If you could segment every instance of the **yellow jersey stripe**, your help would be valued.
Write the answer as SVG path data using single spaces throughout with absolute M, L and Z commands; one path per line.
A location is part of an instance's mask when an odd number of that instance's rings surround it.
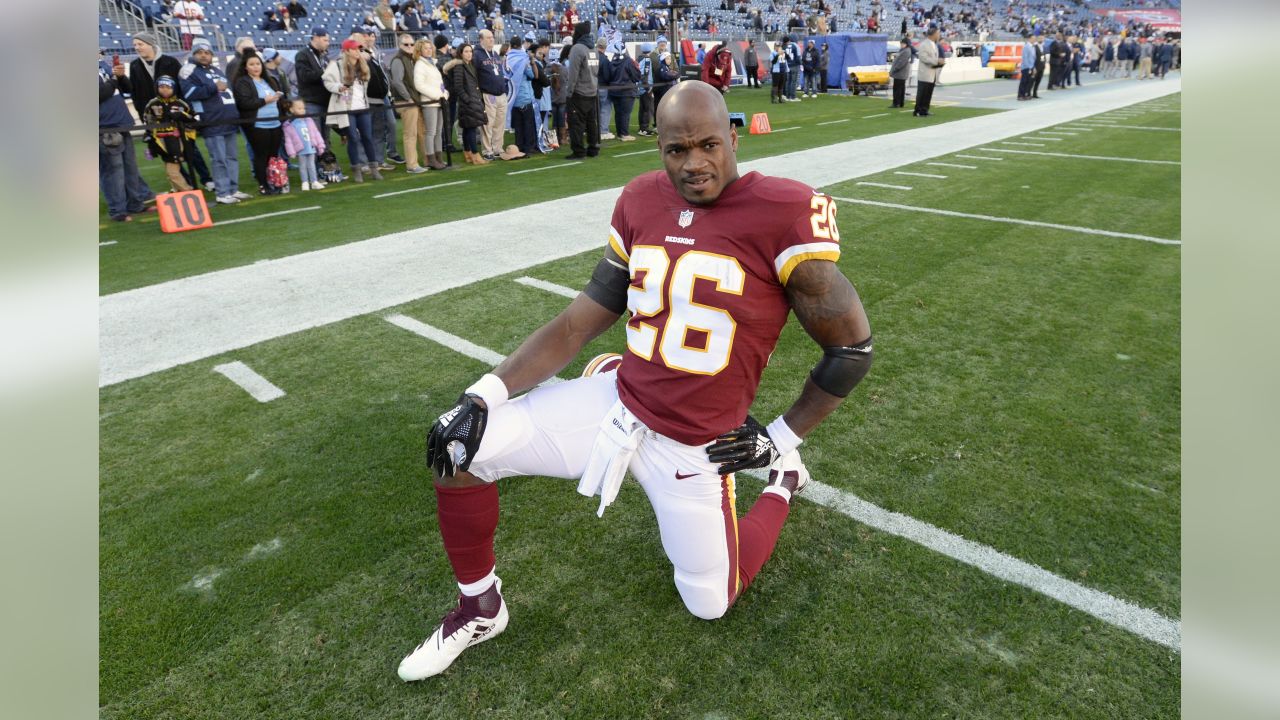
M 835 262 L 839 260 L 840 256 L 839 250 L 821 250 L 817 251 L 796 254 L 788 258 L 778 271 L 779 280 L 782 285 L 786 285 L 791 274 L 797 265 L 804 261 L 817 259 Z

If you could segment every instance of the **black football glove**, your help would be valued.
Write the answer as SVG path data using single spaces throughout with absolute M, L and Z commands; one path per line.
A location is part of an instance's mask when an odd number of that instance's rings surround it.
M 439 417 L 429 430 L 427 441 L 427 464 L 441 477 L 454 475 L 456 471 L 466 471 L 474 458 L 487 424 L 487 408 L 481 405 L 474 396 L 464 394 L 459 399 L 457 405 Z
M 764 427 L 753 417 L 748 415 L 744 424 L 738 428 L 719 436 L 707 449 L 709 459 L 714 463 L 722 463 L 717 471 L 723 475 L 741 471 L 746 469 L 767 467 L 779 458 L 779 453 Z

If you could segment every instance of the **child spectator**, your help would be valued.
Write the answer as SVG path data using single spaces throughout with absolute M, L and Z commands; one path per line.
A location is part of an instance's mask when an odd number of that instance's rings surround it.
M 188 191 L 193 189 L 182 175 L 181 164 L 186 154 L 187 143 L 195 139 L 195 131 L 185 126 L 195 120 L 189 104 L 176 96 L 176 83 L 173 77 L 165 75 L 156 80 L 157 94 L 144 108 L 144 119 L 151 127 L 147 133 L 147 141 L 154 155 L 162 159 L 166 174 L 175 191 Z
M 290 104 L 290 111 L 293 117 L 285 123 L 283 128 L 284 146 L 289 157 L 297 161 L 303 191 L 314 189 L 323 189 L 326 185 L 318 179 L 316 164 L 316 157 L 325 151 L 324 141 L 315 122 L 306 115 L 305 103 L 297 98 Z

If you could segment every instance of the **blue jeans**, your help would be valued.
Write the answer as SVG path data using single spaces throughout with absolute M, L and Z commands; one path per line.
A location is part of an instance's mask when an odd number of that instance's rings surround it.
M 610 96 L 607 90 L 598 90 L 599 122 L 600 133 L 604 133 L 609 132 L 609 126 L 612 115 L 613 107 L 610 101 Z
M 396 134 L 395 136 L 396 125 L 393 107 L 386 105 L 375 105 L 371 105 L 373 134 L 375 147 L 381 152 L 379 160 L 397 154 Z
M 241 133 L 237 131 L 220 135 L 204 137 L 206 147 L 210 157 L 212 174 L 215 185 L 215 196 L 224 197 L 239 191 L 238 182 L 239 173 L 238 162 L 237 139 Z
M 142 212 L 145 208 L 144 202 L 154 197 L 154 193 L 140 176 L 132 137 L 122 132 L 123 143 L 113 148 L 105 147 L 100 141 L 99 152 L 100 186 L 107 203 L 109 215 L 115 220 L 130 214 Z
M 801 71 L 799 67 L 789 69 L 787 81 L 786 92 L 786 97 L 793 99 L 796 97 L 796 91 Z
M 353 166 L 369 163 L 379 164 L 382 159 L 375 146 L 372 125 L 372 115 L 368 110 L 354 112 L 348 116 L 349 123 L 347 147 L 350 161 Z

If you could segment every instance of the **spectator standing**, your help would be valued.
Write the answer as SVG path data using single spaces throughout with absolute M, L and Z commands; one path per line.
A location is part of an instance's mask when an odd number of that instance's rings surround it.
M 640 127 L 637 133 L 642 136 L 648 136 L 653 134 L 651 129 L 655 114 L 655 108 L 653 90 L 653 60 L 652 55 L 653 45 L 649 43 L 643 43 L 640 48 L 641 56 L 637 65 L 641 77 L 638 97 L 639 107 L 638 120 Z
M 926 37 L 920 44 L 918 50 L 919 66 L 915 108 L 912 116 L 929 117 L 932 94 L 942 67 L 946 62 L 940 57 L 937 42 L 940 37 L 940 31 L 937 26 L 930 26 Z
M 572 46 L 567 44 L 562 46 L 557 56 L 549 62 L 547 69 L 548 76 L 551 82 L 550 86 L 552 102 L 552 123 L 557 135 L 558 146 L 565 146 L 568 142 L 567 110 L 568 98 L 567 60 Z
M 596 105 L 598 98 L 598 69 L 601 62 L 598 53 L 594 50 L 588 22 L 578 22 L 573 29 L 573 44 L 570 52 L 567 74 L 568 118 L 569 138 L 572 151 L 567 159 L 576 159 L 598 156 L 600 139 L 599 113 Z
M 1034 37 L 1035 66 L 1031 90 L 1031 99 L 1039 99 L 1038 91 L 1043 79 L 1047 56 L 1043 41 L 1043 37 L 1038 31 Z
M 504 135 L 507 112 L 507 80 L 504 70 L 504 60 L 494 46 L 494 35 L 488 29 L 479 31 L 480 47 L 474 50 L 474 62 L 484 102 L 487 122 L 480 139 L 485 158 L 492 160 L 504 151 Z
M 665 35 L 659 35 L 656 40 L 656 46 L 653 56 L 653 88 L 656 128 L 656 110 L 663 96 L 678 81 L 679 76 L 673 55 L 668 51 L 668 41 Z
M 155 35 L 148 32 L 141 32 L 133 35 L 133 45 L 138 57 L 130 63 L 127 84 L 121 90 L 130 94 L 132 102 L 139 117 L 143 119 L 146 105 L 157 96 L 157 82 L 160 77 L 178 78 L 181 73 L 182 65 L 176 58 L 159 53 L 159 42 Z M 186 147 L 188 167 L 183 169 L 186 183 L 194 187 L 198 184 L 208 191 L 215 191 L 215 184 L 203 157 L 193 142 Z
M 451 42 L 444 34 L 437 34 L 434 39 L 435 58 L 437 66 L 445 79 L 447 88 L 447 75 L 444 67 L 455 58 L 455 53 L 459 51 L 463 41 L 461 37 L 454 38 Z M 457 151 L 454 141 L 455 136 L 454 128 L 457 123 L 457 95 L 451 91 L 444 107 L 444 149 L 448 154 Z
M 1164 79 L 1172 64 L 1174 55 L 1174 47 L 1172 43 L 1167 41 L 1160 41 L 1157 48 L 1155 55 L 1157 63 L 1157 75 L 1160 79 Z
M 474 48 L 469 44 L 462 44 L 458 50 L 458 56 L 446 63 L 444 70 L 450 96 L 457 98 L 457 120 L 462 132 L 465 159 L 468 163 L 483 165 L 489 162 L 481 153 L 478 138 L 479 131 L 487 122 L 484 103 L 479 85 L 478 73 L 474 63 Z
M 200 121 L 205 124 L 198 132 L 204 139 L 209 156 L 215 188 L 216 202 L 220 204 L 235 204 L 252 196 L 239 190 L 239 170 L 236 138 L 239 134 L 238 114 L 228 78 L 213 64 L 213 54 L 210 42 L 204 38 L 193 39 L 190 62 L 182 67 L 180 74 L 182 96 L 191 106 Z
M 394 163 L 403 163 L 404 159 L 398 154 L 396 146 L 396 131 L 394 110 L 390 101 L 390 83 L 386 67 L 383 63 L 376 42 L 377 35 L 370 28 L 364 27 L 357 38 L 361 43 L 364 58 L 370 70 L 368 93 L 373 132 L 373 143 L 377 156 L 374 160 L 382 170 L 394 170 Z
M 532 65 L 530 54 L 522 44 L 518 43 L 507 52 L 505 60 L 505 70 L 510 79 L 510 92 L 507 102 L 509 117 L 509 123 L 514 133 L 515 143 L 523 157 L 538 152 L 537 129 L 532 82 L 536 75 Z
M 770 62 L 771 76 L 771 103 L 782 103 L 787 101 L 785 93 L 787 79 L 789 72 L 787 55 L 785 49 L 785 38 L 783 43 L 775 49 L 771 56 Z
M 561 17 L 559 25 L 559 35 L 563 37 L 573 35 L 576 27 L 580 20 L 580 16 L 577 9 L 577 5 L 576 1 L 571 1 Z
M 828 87 L 828 77 L 830 58 L 830 44 L 825 42 L 820 49 L 818 65 L 818 81 L 820 92 L 826 94 Z
M 1152 79 L 1152 68 L 1154 53 L 1153 43 L 1148 40 L 1144 40 L 1139 47 L 1139 71 L 1138 80 Z
M 311 117 L 306 117 L 305 102 L 296 98 L 290 104 L 291 117 L 283 126 L 283 140 L 286 153 L 291 159 L 295 159 L 298 166 L 302 191 L 325 188 L 325 184 L 319 180 L 316 163 L 317 156 L 326 150 L 317 126 Z
M 396 28 L 395 12 L 390 6 L 388 0 L 379 0 L 373 9 L 373 14 L 377 30 L 381 31 L 382 35 L 389 38 L 394 35 Z M 369 46 L 376 51 L 376 41 Z
M 614 83 L 613 74 L 613 68 L 607 51 L 607 40 L 602 36 L 596 39 L 595 47 L 599 62 L 597 70 L 597 100 L 598 122 L 601 140 L 614 139 L 615 135 L 609 131 L 609 127 L 613 112 L 613 104 L 610 100 L 610 90 Z
M 637 138 L 630 133 L 631 114 L 639 91 L 641 76 L 639 67 L 625 50 L 615 55 L 611 61 L 614 88 L 611 92 L 611 99 L 614 106 L 614 115 L 618 139 L 624 142 L 633 141 Z
M 132 136 L 128 131 L 99 132 L 99 175 L 100 187 L 106 202 L 109 215 L 115 222 L 131 222 L 134 215 L 147 211 L 147 202 L 154 198 L 154 194 L 140 175 Z M 110 71 L 98 66 L 99 99 L 99 128 L 131 128 L 134 124 L 134 118 L 129 112 L 122 95 L 122 86 L 128 83 L 123 65 L 115 64 Z
M 273 78 L 266 74 L 263 61 L 252 49 L 245 51 L 237 74 L 232 80 L 233 95 L 242 119 L 254 121 L 248 127 L 249 141 L 253 151 L 253 172 L 262 194 L 271 195 L 280 194 L 280 189 L 271 187 L 267 177 L 267 161 L 278 154 L 282 141 L 280 102 L 284 97 Z
M 189 50 L 195 37 L 204 35 L 202 22 L 205 18 L 204 10 L 196 0 L 180 0 L 173 5 L 172 17 L 178 20 L 178 25 L 180 33 L 182 49 Z
M 554 132 L 551 117 L 553 97 L 552 78 L 549 69 L 550 40 L 545 37 L 537 37 L 535 31 L 529 31 L 525 38 L 530 42 L 532 61 L 535 77 L 532 83 L 534 95 L 535 112 L 538 126 L 538 146 L 541 153 L 548 153 L 559 148 L 558 134 Z
M 785 47 L 787 55 L 788 74 L 787 81 L 787 99 L 793 102 L 800 101 L 796 94 L 803 66 L 802 62 L 801 51 L 798 44 L 789 35 L 784 37 Z
M 309 45 L 295 54 L 295 74 L 298 88 L 298 96 L 305 102 L 307 114 L 317 118 L 317 124 L 320 130 L 323 144 L 327 147 L 331 147 L 328 134 L 327 111 L 331 94 L 323 82 L 323 75 L 329 64 L 328 52 L 330 44 L 329 32 L 323 26 L 317 26 L 312 29 Z
M 228 63 L 226 73 L 229 78 L 237 75 L 243 53 L 247 49 L 252 49 L 256 50 L 255 42 L 251 37 L 243 36 L 236 39 L 234 46 L 234 53 L 232 58 Z
M 426 155 L 425 142 L 426 130 L 421 98 L 416 89 L 415 76 L 416 61 L 422 54 L 417 48 L 412 35 L 403 34 L 398 37 L 398 48 L 390 63 L 390 83 L 393 101 L 400 106 L 403 151 L 406 162 L 406 173 L 419 174 L 428 170 L 419 163 L 419 151 Z M 418 43 L 432 44 L 430 40 L 423 38 Z
M 899 50 L 895 55 L 889 74 L 893 83 L 891 108 L 905 108 L 905 91 L 911 70 L 912 53 L 909 38 L 901 37 Z
M 1031 94 L 1035 79 L 1036 60 L 1038 56 L 1037 49 L 1039 42 L 1038 36 L 1029 36 L 1025 31 L 1023 35 L 1024 39 L 1020 64 L 1020 76 L 1017 100 L 1022 101 L 1031 99 Z
M 809 38 L 802 55 L 802 68 L 804 75 L 804 86 L 802 95 L 811 98 L 817 98 L 817 80 L 819 53 L 814 40 Z
M 363 182 L 366 173 L 376 180 L 382 180 L 376 149 L 373 141 L 372 118 L 369 110 L 368 89 L 371 73 L 360 40 L 349 38 L 342 43 L 339 58 L 330 64 L 322 77 L 330 95 L 328 114 L 332 125 L 337 128 L 340 135 L 345 133 L 353 180 Z
M 441 158 L 443 151 L 443 135 L 445 128 L 445 109 L 449 94 L 445 87 L 444 80 L 435 59 L 435 44 L 430 40 L 423 38 L 414 46 L 412 81 L 416 93 L 419 99 L 422 116 L 426 167 L 435 170 L 444 170 L 449 168 Z
M 759 76 L 759 56 L 756 50 L 756 46 L 754 41 L 749 41 L 744 52 L 744 70 L 746 77 L 746 83 L 748 88 L 761 88 Z
M 274 48 L 263 48 L 261 54 L 265 67 L 265 72 L 275 79 L 285 97 L 292 100 L 295 95 L 291 88 L 287 74 L 281 69 L 285 58 Z

